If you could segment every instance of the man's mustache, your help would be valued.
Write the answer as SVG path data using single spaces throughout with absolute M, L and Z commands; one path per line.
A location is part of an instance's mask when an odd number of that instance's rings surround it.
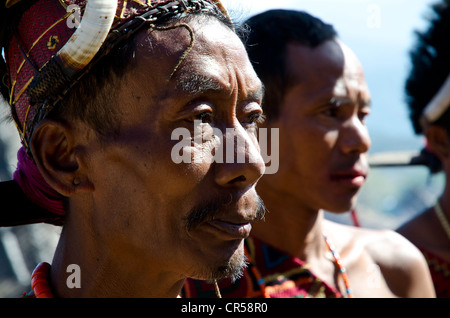
M 202 203 L 192 208 L 190 212 L 186 218 L 186 228 L 188 232 L 195 228 L 203 222 L 213 220 L 216 214 L 221 211 L 224 211 L 228 208 L 232 207 L 236 207 L 236 201 L 232 195 L 226 199 L 224 198 Z M 263 201 L 257 194 L 256 196 L 256 210 L 255 217 L 249 221 L 254 221 L 263 220 L 265 216 L 267 210 Z

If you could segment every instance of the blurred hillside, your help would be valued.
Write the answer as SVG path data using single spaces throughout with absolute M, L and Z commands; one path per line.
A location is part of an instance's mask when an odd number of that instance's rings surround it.
M 39 262 L 44 261 L 51 262 L 60 229 L 56 227 L 48 225 L 41 224 L 37 225 L 22 226 L 11 228 L 0 228 L 0 297 L 19 297 L 26 291 L 30 290 L 30 282 L 31 272 Z M 10 180 L 15 167 L 16 154 L 20 144 L 16 128 L 13 124 L 6 120 L 0 120 L 0 181 Z M 0 206 L 0 213 L 14 213 L 14 202 L 4 202 Z M 0 99 L 0 118 L 5 119 L 8 109 L 6 105 Z

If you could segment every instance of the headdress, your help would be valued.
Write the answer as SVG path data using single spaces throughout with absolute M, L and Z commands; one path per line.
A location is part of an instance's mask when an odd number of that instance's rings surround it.
M 13 177 L 29 199 L 41 208 L 61 217 L 65 213 L 61 196 L 48 186 L 31 158 L 26 155 L 33 132 L 37 125 L 66 95 L 70 90 L 95 63 L 110 52 L 114 47 L 126 40 L 145 25 L 156 24 L 181 13 L 214 12 L 229 17 L 220 0 L 0 0 L 0 43 L 4 51 L 5 62 L 0 58 L 0 85 L 6 86 L 12 114 L 24 146 L 18 153 L 19 166 Z M 15 186 L 10 186 L 11 194 L 23 199 L 23 193 Z M 29 222 L 14 219 L 0 225 L 12 225 Z M 5 189 L 7 184 L 2 184 L 1 188 Z
M 225 10 L 218 0 L 95 0 L 41 0 L 33 2 L 22 15 L 16 27 L 10 27 L 11 37 L 5 47 L 5 57 L 9 79 L 5 79 L 9 84 L 9 99 L 14 119 L 22 138 L 23 143 L 27 147 L 35 126 L 65 95 L 79 78 L 98 60 L 105 55 L 116 45 L 129 37 L 144 25 L 184 12 L 191 12 L 220 10 L 226 14 Z M 26 0 L 7 0 L 5 6 L 11 8 L 24 2 L 31 2 Z

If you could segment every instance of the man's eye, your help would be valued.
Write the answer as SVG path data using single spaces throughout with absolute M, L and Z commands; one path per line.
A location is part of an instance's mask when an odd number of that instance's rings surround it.
M 209 111 L 205 111 L 200 113 L 199 113 L 193 116 L 192 116 L 190 121 L 200 121 L 203 123 L 212 123 L 213 119 L 213 114 Z
M 266 116 L 259 111 L 255 111 L 248 116 L 246 120 L 243 121 L 243 124 L 250 125 L 252 124 L 259 125 L 263 124 L 265 121 Z
M 358 114 L 358 116 L 361 122 L 365 123 L 366 120 L 368 115 L 370 115 L 370 111 L 360 111 Z
M 337 117 L 338 113 L 338 107 L 332 106 L 328 108 L 323 111 L 322 114 L 329 117 Z
M 202 123 L 211 123 L 213 120 L 213 114 L 210 112 L 203 112 L 196 116 L 196 119 L 202 121 Z

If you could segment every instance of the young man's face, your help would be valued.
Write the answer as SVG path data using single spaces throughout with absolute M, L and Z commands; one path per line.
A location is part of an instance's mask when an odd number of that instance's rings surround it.
M 297 83 L 288 91 L 281 107 L 280 116 L 272 125 L 280 127 L 280 163 L 279 184 L 285 190 L 302 199 L 306 208 L 314 210 L 323 209 L 336 212 L 348 211 L 353 205 L 357 192 L 363 184 L 368 173 L 367 152 L 370 146 L 370 140 L 364 119 L 370 112 L 370 97 L 361 65 L 354 54 L 344 45 L 336 41 L 328 41 L 313 49 L 302 45 L 290 44 L 287 50 L 287 68 Z
M 261 114 L 262 86 L 249 61 L 243 45 L 234 33 L 214 19 L 203 19 L 189 23 L 195 34 L 194 45 L 171 78 L 171 74 L 190 42 L 189 31 L 182 26 L 166 31 L 141 31 L 137 36 L 134 66 L 125 76 L 117 88 L 117 104 L 110 107 L 120 107 L 123 119 L 118 137 L 109 139 L 93 152 L 90 163 L 95 188 L 94 197 L 99 212 L 93 218 L 102 223 L 100 235 L 115 252 L 147 260 L 169 274 L 207 279 L 218 278 L 240 270 L 244 260 L 243 239 L 249 235 L 251 221 L 258 217 L 259 199 L 255 191 L 255 184 L 264 172 L 264 162 L 260 155 L 256 135 L 256 120 Z M 213 148 L 219 141 L 210 136 L 213 126 L 224 132 L 222 142 L 231 137 L 224 133 L 226 128 L 235 128 L 235 134 L 246 141 L 246 148 L 237 146 L 233 153 L 244 153 L 247 163 L 212 163 Z M 172 150 L 180 141 L 179 136 L 172 140 L 173 131 L 183 127 L 192 137 L 182 151 L 191 152 L 195 162 L 174 163 Z M 197 139 L 199 129 L 204 131 L 206 140 L 199 143 Z

